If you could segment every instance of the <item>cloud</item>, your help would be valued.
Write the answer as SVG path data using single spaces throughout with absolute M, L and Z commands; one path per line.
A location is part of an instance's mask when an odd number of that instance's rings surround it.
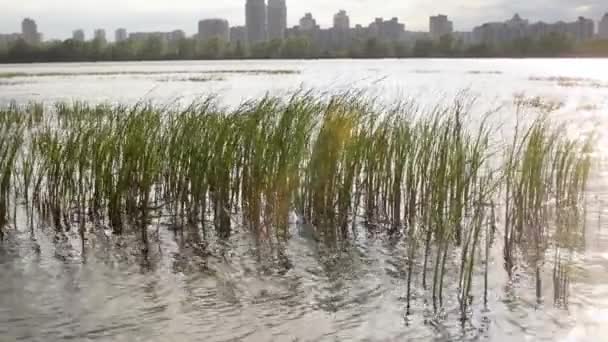
M 592 6 L 588 5 L 582 5 L 575 8 L 575 11 L 580 14 L 584 14 L 588 13 L 592 10 Z
M 244 21 L 244 0 L 41 0 L 0 0 L 0 12 L 2 16 L 0 23 L 0 32 L 5 33 L 19 31 L 22 18 L 31 17 L 37 20 L 40 31 L 50 38 L 65 38 L 71 35 L 72 29 L 83 28 L 91 35 L 94 28 L 106 28 L 109 32 L 119 27 L 125 27 L 130 31 L 145 31 L 182 29 L 189 33 L 195 33 L 198 20 L 211 17 L 220 17 L 228 19 L 232 25 L 242 25 Z M 550 21 L 563 20 L 573 20 L 581 14 L 598 20 L 608 8 L 605 0 L 455 0 L 442 2 L 425 0 L 288 0 L 288 20 L 290 25 L 295 25 L 304 12 L 311 12 L 322 26 L 330 26 L 333 14 L 342 8 L 348 11 L 352 22 L 366 25 L 376 17 L 398 17 L 410 30 L 428 30 L 428 16 L 440 13 L 449 15 L 458 30 L 470 30 L 473 26 L 490 21 L 502 21 L 517 13 L 533 21 L 538 20 Z

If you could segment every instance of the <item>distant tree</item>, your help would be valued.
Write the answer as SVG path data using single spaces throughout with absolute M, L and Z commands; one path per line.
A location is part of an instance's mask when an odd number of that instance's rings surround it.
M 550 33 L 540 38 L 539 44 L 540 51 L 543 56 L 558 56 L 565 53 L 570 52 L 573 48 L 573 42 L 566 35 L 558 33 Z
M 237 41 L 234 46 L 233 52 L 232 55 L 233 58 L 244 58 L 247 56 L 247 52 L 241 41 Z
M 160 37 L 149 37 L 144 43 L 139 53 L 142 59 L 151 60 L 156 60 L 161 59 L 164 55 L 164 43 Z
M 433 42 L 430 40 L 424 39 L 422 40 L 416 40 L 413 51 L 413 55 L 416 57 L 430 57 L 433 51 Z
M 411 55 L 411 51 L 409 46 L 406 43 L 402 42 L 395 42 L 393 47 L 395 56 L 401 58 L 408 57 Z
M 47 45 L 45 51 L 44 50 L 45 59 L 51 61 L 70 61 L 77 60 L 83 56 L 84 52 L 83 43 L 69 39 L 63 42 L 55 42 Z
M 137 51 L 136 43 L 130 40 L 119 42 L 108 47 L 110 55 L 112 60 L 119 60 L 123 61 L 136 59 L 140 58 Z
M 281 57 L 282 53 L 283 41 L 280 39 L 274 39 L 267 43 L 266 48 L 267 50 L 266 55 L 270 58 L 277 58 Z
M 197 58 L 196 57 L 196 40 L 187 38 L 183 38 L 178 41 L 177 46 L 177 55 L 179 59 L 185 59 L 189 60 Z
M 451 34 L 447 34 L 440 37 L 437 48 L 438 52 L 441 56 L 449 56 L 453 55 L 454 42 L 454 38 Z
M 340 49 L 331 50 L 330 53 L 331 57 L 336 58 L 346 58 L 351 57 L 349 49 L 344 49 L 340 48 Z
M 537 45 L 533 39 L 526 37 L 517 39 L 510 43 L 505 45 L 502 50 L 505 55 L 519 56 L 525 56 L 534 55 L 538 49 Z
M 511 56 L 517 57 L 538 56 L 568 56 L 573 55 L 596 56 L 608 56 L 608 42 L 592 41 L 575 43 L 567 34 L 551 33 L 537 39 L 523 38 L 499 44 L 481 44 L 465 47 L 462 40 L 456 40 L 450 35 L 441 37 L 436 43 L 430 40 L 418 40 L 411 46 L 399 41 L 386 41 L 376 38 L 354 37 L 348 41 L 349 47 L 317 43 L 314 35 L 303 35 L 246 46 L 240 42 L 228 43 L 218 38 L 202 41 L 192 38 L 186 38 L 173 42 L 167 42 L 158 37 L 151 38 L 143 42 L 131 40 L 109 44 L 101 40 L 82 42 L 70 39 L 63 41 L 54 41 L 32 46 L 23 40 L 19 40 L 10 44 L 0 52 L 0 62 L 91 61 L 100 61 L 113 60 L 118 61 L 137 60 L 184 59 L 213 59 L 254 57 L 255 58 L 319 58 L 350 57 L 354 58 L 417 57 L 443 56 L 448 57 L 488 57 Z
M 465 55 L 469 57 L 491 57 L 493 54 L 493 49 L 491 45 L 485 44 L 481 43 L 483 44 L 478 44 L 470 46 L 467 50 L 466 49 Z
M 466 48 L 463 39 L 454 39 L 452 50 L 452 55 L 455 56 L 462 56 Z
M 374 58 L 391 57 L 393 54 L 389 44 L 376 38 L 371 38 L 366 41 L 364 49 L 364 57 L 369 58 Z
M 220 59 L 224 57 L 226 53 L 226 42 L 218 37 L 214 37 L 202 43 L 201 50 L 201 54 L 202 58 L 207 59 Z
M 307 58 L 311 56 L 311 44 L 308 38 L 304 37 L 292 37 L 294 38 L 289 38 L 284 42 L 282 52 L 282 56 L 286 58 Z
M 594 40 L 592 41 L 584 42 L 577 45 L 574 49 L 575 49 L 574 53 L 577 55 L 587 56 L 594 57 L 608 57 L 608 40 Z
M 364 41 L 363 41 L 359 39 L 353 39 L 348 50 L 348 56 L 352 58 L 360 58 L 364 57 Z
M 87 56 L 89 60 L 98 61 L 104 60 L 105 58 L 104 57 L 106 53 L 107 44 L 104 40 L 100 39 L 93 39 L 95 40 L 91 41 L 87 49 Z
M 268 43 L 266 42 L 260 42 L 250 46 L 250 53 L 253 58 L 261 59 L 268 58 L 269 58 L 268 51 Z
M 32 62 L 36 61 L 42 57 L 39 54 L 38 48 L 30 45 L 23 39 L 20 39 L 12 44 L 7 53 L 8 61 L 15 62 Z

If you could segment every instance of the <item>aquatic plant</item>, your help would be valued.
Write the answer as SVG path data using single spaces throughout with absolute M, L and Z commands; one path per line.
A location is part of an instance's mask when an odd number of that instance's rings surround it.
M 443 307 L 444 283 L 451 255 L 459 255 L 458 296 L 463 320 L 467 316 L 472 299 L 473 274 L 481 256 L 487 265 L 497 226 L 496 212 L 504 211 L 504 256 L 507 272 L 511 274 L 518 248 L 525 252 L 538 275 L 548 246 L 547 237 L 550 233 L 564 240 L 578 240 L 583 232 L 571 223 L 580 217 L 590 165 L 591 140 L 569 140 L 562 126 L 551 124 L 543 106 L 532 106 L 523 98 L 516 104 L 519 111 L 535 111 L 531 120 L 518 122 L 508 143 L 496 141 L 489 114 L 473 120 L 470 115 L 473 100 L 464 94 L 449 102 L 424 111 L 413 100 L 384 108 L 357 92 L 331 96 L 299 91 L 288 98 L 267 96 L 230 109 L 221 107 L 212 97 L 183 108 L 140 103 L 132 106 L 61 103 L 51 108 L 11 105 L 0 112 L 0 229 L 10 222 L 10 205 L 23 198 L 32 236 L 34 215 L 50 223 L 59 238 L 76 225 L 84 253 L 88 231 L 108 228 L 115 235 L 132 234 L 138 236 L 143 256 L 149 253 L 149 230 L 155 223 L 169 221 L 172 229 L 187 232 L 197 244 L 213 236 L 226 239 L 241 228 L 251 232 L 259 244 L 287 240 L 291 215 L 298 216 L 298 222 L 311 226 L 316 237 L 330 246 L 354 237 L 362 227 L 370 233 L 385 233 L 407 239 L 407 305 L 409 313 L 415 261 L 421 265 L 421 286 L 429 292 L 435 311 Z M 487 277 L 484 283 L 484 297 L 487 302 Z

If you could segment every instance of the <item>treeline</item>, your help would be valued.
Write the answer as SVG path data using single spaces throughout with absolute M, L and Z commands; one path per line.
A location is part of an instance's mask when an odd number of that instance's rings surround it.
M 271 41 L 248 46 L 239 42 L 228 43 L 216 38 L 202 42 L 192 38 L 169 42 L 154 37 L 144 41 L 127 40 L 123 42 L 107 44 L 98 40 L 83 42 L 71 40 L 49 42 L 33 46 L 20 39 L 0 51 L 0 63 L 58 62 L 115 61 L 158 60 L 202 60 L 225 59 L 297 59 L 320 58 L 374 58 L 451 57 L 457 58 L 472 57 L 519 57 L 608 56 L 608 41 L 594 41 L 578 44 L 566 36 L 558 34 L 550 34 L 537 39 L 525 38 L 498 45 L 492 44 L 465 45 L 461 40 L 457 40 L 448 35 L 437 41 L 425 40 L 418 40 L 412 43 L 400 42 L 388 42 L 376 38 L 362 39 L 352 39 L 346 48 L 326 47 L 316 44 L 309 37 L 303 36 Z

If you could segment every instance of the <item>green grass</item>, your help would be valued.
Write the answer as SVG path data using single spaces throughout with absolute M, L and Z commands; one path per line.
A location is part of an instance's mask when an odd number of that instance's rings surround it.
M 227 239 L 237 229 L 248 229 L 259 241 L 283 241 L 289 237 L 289 216 L 293 213 L 312 226 L 323 243 L 334 244 L 352 238 L 361 224 L 371 231 L 404 236 L 409 244 L 407 289 L 408 311 L 415 261 L 422 265 L 422 286 L 430 292 L 434 308 L 443 307 L 445 270 L 453 251 L 460 253 L 458 296 L 464 319 L 469 311 L 474 269 L 481 255 L 486 259 L 496 231 L 496 206 L 504 210 L 504 251 L 506 268 L 510 274 L 518 247 L 533 251 L 534 266 L 541 267 L 549 234 L 575 240 L 584 233 L 570 222 L 580 216 L 590 165 L 591 141 L 568 140 L 563 127 L 551 124 L 545 106 L 533 106 L 520 97 L 517 103 L 519 113 L 537 117 L 528 124 L 518 123 L 511 142 L 497 143 L 489 114 L 477 121 L 468 116 L 473 102 L 464 96 L 424 113 L 414 102 L 382 107 L 358 92 L 326 97 L 303 91 L 285 99 L 269 96 L 245 103 L 235 109 L 222 108 L 212 97 L 183 108 L 159 107 L 146 104 L 120 105 L 59 104 L 45 111 L 40 105 L 12 106 L 0 110 L 0 228 L 10 224 L 10 204 L 22 197 L 33 233 L 33 215 L 48 221 L 58 234 L 77 228 L 83 242 L 91 230 L 106 226 L 116 234 L 138 234 L 145 255 L 148 249 L 148 229 L 157 213 L 168 216 L 177 230 L 186 228 L 205 239 L 211 234 Z M 557 222 L 556 229 L 550 230 L 550 222 Z

